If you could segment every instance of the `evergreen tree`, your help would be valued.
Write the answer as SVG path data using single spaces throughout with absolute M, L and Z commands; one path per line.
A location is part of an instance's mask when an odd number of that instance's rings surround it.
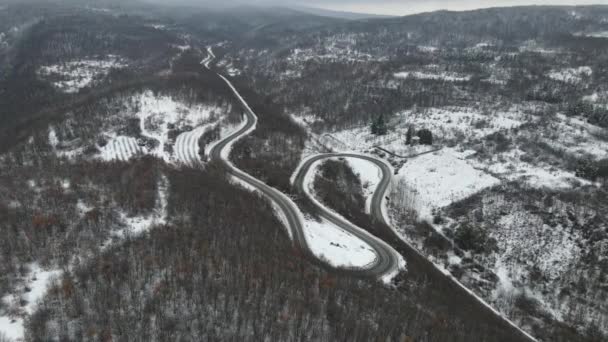
M 433 136 L 431 131 L 427 129 L 421 129 L 417 134 L 417 135 L 420 139 L 420 144 L 425 145 L 432 145 L 433 143 Z
M 376 123 L 377 135 L 386 135 L 388 131 L 386 123 L 382 114 L 378 117 L 378 119 Z
M 410 125 L 407 131 L 406 136 L 406 143 L 407 145 L 411 145 L 412 143 L 412 139 L 414 135 L 414 127 Z

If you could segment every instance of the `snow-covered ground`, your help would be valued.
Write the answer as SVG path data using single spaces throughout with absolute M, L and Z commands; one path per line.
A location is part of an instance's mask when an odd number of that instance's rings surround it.
M 162 24 L 150 24 L 145 26 L 150 27 L 155 29 L 158 30 L 164 30 L 166 29 L 166 25 Z
M 598 32 L 582 33 L 576 34 L 579 36 L 589 37 L 596 38 L 608 38 L 608 31 L 596 31 Z
M 60 279 L 64 271 L 57 269 L 43 269 L 36 262 L 27 266 L 30 270 L 14 292 L 0 299 L 6 308 L 0 311 L 0 337 L 4 336 L 16 341 L 21 341 L 24 337 L 24 319 L 35 311 L 38 303 L 45 295 L 49 287 L 53 286 L 56 280 Z M 169 180 L 163 176 L 159 179 L 157 201 L 154 211 L 150 215 L 133 217 L 120 213 L 125 228 L 113 232 L 112 237 L 102 247 L 106 249 L 128 237 L 137 237 L 156 226 L 166 224 L 168 217 L 168 198 Z M 92 209 L 79 200 L 78 205 L 83 213 Z M 64 181 L 63 187 L 70 186 Z M 26 305 L 21 305 L 23 300 Z
M 522 125 L 525 116 L 520 110 L 514 109 L 507 111 L 499 111 L 484 113 L 478 109 L 457 107 L 447 107 L 443 108 L 431 108 L 427 110 L 407 111 L 400 113 L 399 117 L 400 121 L 419 128 L 426 128 L 432 131 L 436 137 L 446 140 L 464 137 L 469 140 L 478 139 L 484 137 L 501 130 L 506 130 L 518 127 Z
M 182 125 L 198 126 L 211 117 L 212 108 L 201 105 L 189 107 L 169 96 L 155 96 L 150 90 L 141 94 L 138 99 L 138 105 L 139 111 L 135 114 L 140 120 L 140 129 L 143 136 L 158 142 L 156 146 L 146 152 L 169 162 L 172 157 L 165 147 L 168 143 L 170 126 L 180 123 Z
M 382 171 L 374 164 L 370 162 L 360 159 L 356 158 L 345 158 L 351 168 L 354 172 L 359 178 L 361 182 L 364 193 L 363 194 L 366 200 L 366 212 L 369 213 L 371 208 L 371 201 L 377 187 L 382 179 Z
M 560 52 L 559 50 L 554 49 L 546 48 L 540 45 L 534 40 L 529 40 L 525 42 L 519 48 L 520 52 L 529 52 L 549 55 L 550 54 L 556 54 Z
M 238 76 L 242 74 L 242 71 L 236 67 L 232 61 L 227 59 L 223 59 L 215 64 L 219 67 L 225 69 L 229 76 L 233 77 Z
M 377 256 L 371 247 L 351 234 L 323 219 L 319 222 L 312 219 L 306 219 L 304 228 L 308 245 L 314 254 L 319 258 L 326 261 L 334 267 L 367 267 L 375 261 Z
M 411 147 L 405 144 L 406 131 L 411 126 L 418 130 L 423 128 L 430 129 L 438 143 L 445 143 L 451 141 L 462 143 L 471 140 L 479 139 L 502 130 L 507 130 L 519 127 L 525 122 L 531 120 L 520 108 L 515 107 L 506 111 L 489 111 L 485 113 L 480 109 L 459 107 L 442 107 L 417 110 L 409 110 L 398 113 L 389 125 L 391 129 L 386 136 L 377 136 L 372 134 L 368 126 L 363 126 L 351 129 L 334 132 L 327 138 L 328 142 L 333 144 L 335 149 L 339 151 L 355 151 L 362 152 L 371 150 L 375 146 L 380 146 L 390 151 L 407 156 L 430 150 L 434 147 L 422 146 Z
M 198 127 L 191 131 L 182 133 L 177 137 L 174 148 L 174 158 L 178 163 L 189 166 L 195 166 L 201 163 L 201 160 L 199 142 L 200 138 L 208 131 L 213 128 L 213 124 L 209 124 Z
M 400 170 L 395 181 L 399 182 L 402 178 L 409 186 L 409 190 L 414 193 L 403 193 L 402 196 L 412 196 L 417 199 L 415 208 L 422 219 L 430 219 L 432 208 L 440 208 L 467 197 L 486 188 L 499 184 L 500 180 L 482 171 L 476 169 L 463 159 L 462 154 L 452 149 L 443 149 L 443 150 L 410 159 Z
M 597 135 L 602 133 L 603 129 L 583 121 L 577 118 L 570 118 L 564 115 L 557 115 L 550 127 L 546 127 L 543 133 L 543 141 L 556 148 L 563 150 L 572 155 L 580 157 L 589 156 L 595 159 L 601 159 L 608 158 L 608 141 L 598 138 Z
M 227 117 L 220 114 L 228 112 L 230 108 L 220 107 L 216 105 L 197 103 L 192 104 L 178 96 L 155 94 L 151 91 L 142 91 L 126 97 L 115 115 L 103 119 L 100 123 L 100 130 L 94 140 L 89 136 L 91 132 L 85 132 L 86 136 L 80 137 L 77 120 L 67 120 L 65 126 L 49 126 L 48 142 L 57 155 L 71 159 L 85 154 L 86 150 L 95 147 L 98 151 L 93 157 L 106 161 L 118 160 L 125 161 L 140 155 L 151 155 L 172 164 L 193 165 L 200 162 L 198 141 L 201 136 L 218 124 L 223 134 L 230 132 L 234 125 L 228 123 Z M 67 135 L 71 140 L 65 141 Z M 102 140 L 107 142 L 101 145 Z
M 42 299 L 46 292 L 49 286 L 51 286 L 54 280 L 58 279 L 62 273 L 60 270 L 47 270 L 43 269 L 37 264 L 28 264 L 30 271 L 23 280 L 23 284 L 18 287 L 17 291 L 0 299 L 9 308 L 7 311 L 14 312 L 13 316 L 0 311 L 0 336 L 4 335 L 13 340 L 22 340 L 24 337 L 24 325 L 23 314 L 28 315 L 34 312 L 38 301 Z M 21 306 L 21 300 L 25 300 L 25 305 Z
M 149 231 L 156 226 L 167 224 L 168 216 L 168 202 L 169 180 L 164 176 L 158 181 L 158 189 L 156 205 L 152 213 L 148 215 L 140 216 L 129 216 L 125 213 L 121 213 L 121 218 L 124 223 L 124 228 L 117 231 L 113 232 L 112 237 L 104 244 L 104 248 L 107 248 L 117 241 L 123 240 L 127 237 L 137 237 Z
M 543 201 L 543 196 L 548 192 L 537 192 L 525 187 L 518 190 L 497 189 L 484 193 L 474 205 L 474 210 L 482 210 L 484 219 L 473 223 L 476 219 L 469 213 L 459 217 L 468 217 L 467 222 L 481 226 L 496 243 L 497 251 L 486 254 L 476 254 L 475 259 L 498 276 L 498 281 L 488 294 L 494 304 L 504 312 L 509 313 L 517 307 L 514 299 L 520 296 L 534 300 L 539 310 L 544 311 L 560 321 L 575 321 L 583 326 L 591 322 L 606 327 L 604 302 L 596 303 L 580 300 L 581 296 L 592 296 L 602 282 L 597 280 L 598 275 L 595 270 L 599 261 L 586 259 L 592 250 L 596 254 L 606 250 L 606 244 L 589 238 L 590 230 L 602 231 L 603 227 L 593 227 L 594 216 L 601 212 L 593 209 L 594 205 L 573 206 L 569 199 L 558 196 L 549 201 Z M 574 294 L 581 278 L 589 281 L 584 287 L 580 287 L 583 294 Z M 578 320 L 577 313 L 581 310 L 585 311 L 589 318 L 586 323 Z M 452 231 L 457 225 L 447 221 L 442 228 L 450 226 Z M 585 225 L 589 231 L 579 228 Z
M 596 107 L 602 107 L 608 109 L 608 91 L 597 91 L 587 96 L 583 96 L 582 100 L 589 103 L 593 104 Z
M 473 158 L 469 162 L 477 168 L 484 170 L 507 181 L 513 181 L 518 180 L 528 185 L 538 188 L 546 187 L 556 189 L 565 189 L 572 188 L 573 185 L 587 182 L 577 177 L 574 173 L 563 170 L 557 167 L 548 165 L 543 163 L 533 163 L 522 161 L 526 153 L 518 149 L 514 149 L 507 152 L 493 155 L 490 159 L 479 161 Z
M 417 46 L 417 49 L 422 52 L 431 53 L 433 53 L 437 51 L 438 49 L 438 47 L 432 46 Z
M 132 137 L 118 136 L 109 141 L 105 146 L 101 148 L 100 156 L 102 160 L 109 161 L 116 160 L 123 161 L 127 161 L 132 158 L 139 154 L 142 150 L 138 144 L 136 139 Z
M 331 45 L 321 51 L 317 51 L 313 49 L 294 49 L 291 55 L 285 59 L 292 65 L 301 65 L 307 61 L 312 60 L 337 61 L 347 61 L 358 62 L 384 59 L 374 57 L 368 53 L 364 53 L 360 51 L 354 50 L 349 46 L 343 46 Z
M 563 82 L 570 83 L 578 83 L 582 82 L 584 77 L 590 77 L 593 72 L 590 66 L 582 66 L 577 68 L 566 68 L 557 70 L 553 70 L 549 72 L 547 76 L 552 79 Z
M 95 79 L 101 78 L 108 74 L 111 69 L 119 69 L 127 66 L 126 62 L 120 57 L 112 55 L 108 55 L 105 59 L 89 59 L 72 61 L 60 64 L 39 67 L 38 74 L 42 79 L 47 79 L 52 82 L 53 86 L 63 92 L 68 93 L 75 93 L 93 83 Z
M 404 71 L 393 74 L 397 78 L 403 78 L 401 79 L 411 78 L 425 80 L 441 80 L 449 82 L 460 82 L 469 81 L 471 78 L 471 76 L 454 73 L 445 72 L 437 73 L 414 71 L 415 72 Z

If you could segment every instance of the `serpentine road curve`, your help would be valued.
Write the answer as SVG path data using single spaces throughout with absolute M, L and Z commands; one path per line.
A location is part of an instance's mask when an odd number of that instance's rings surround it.
M 297 205 L 286 195 L 234 166 L 228 158 L 233 145 L 240 139 L 252 132 L 255 128 L 257 123 L 257 117 L 254 112 L 229 80 L 223 76 L 217 75 L 227 84 L 241 104 L 245 112 L 245 124 L 237 131 L 220 141 L 210 149 L 210 159 L 217 161 L 226 167 L 227 171 L 235 180 L 255 189 L 271 200 L 280 211 L 279 213 L 285 221 L 294 243 L 310 257 L 314 257 L 314 253 L 310 249 L 304 231 L 304 219 Z M 376 257 L 374 262 L 362 268 L 336 268 L 328 264 L 323 266 L 360 276 L 385 279 L 399 272 L 401 257 L 394 249 L 384 242 L 347 221 L 335 215 L 323 207 L 319 207 L 319 213 L 343 229 L 367 243 L 375 251 Z

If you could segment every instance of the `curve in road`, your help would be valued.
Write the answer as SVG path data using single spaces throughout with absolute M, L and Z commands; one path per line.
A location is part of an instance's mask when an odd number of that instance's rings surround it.
M 304 230 L 304 220 L 298 207 L 288 196 L 234 166 L 228 158 L 233 145 L 240 139 L 252 132 L 255 128 L 258 120 L 256 115 L 231 82 L 222 75 L 217 74 L 231 90 L 242 106 L 245 111 L 245 124 L 237 131 L 222 140 L 212 147 L 209 154 L 211 159 L 217 161 L 225 166 L 229 175 L 246 186 L 254 188 L 272 201 L 280 211 L 281 216 L 285 220 L 291 237 L 296 245 L 307 253 L 309 257 L 315 257 L 308 244 Z M 396 273 L 399 269 L 401 257 L 397 252 L 386 243 L 339 217 L 332 217 L 321 209 L 320 214 L 327 217 L 332 222 L 367 243 L 376 253 L 377 257 L 375 262 L 363 268 L 337 268 L 323 262 L 325 267 L 360 276 L 383 279 Z M 209 60 L 205 60 L 205 66 L 209 65 Z
M 417 262 L 426 266 L 425 269 L 435 273 L 436 276 L 445 278 L 446 281 L 454 283 L 459 293 L 473 298 L 481 305 L 482 305 L 500 320 L 506 323 L 520 333 L 523 339 L 531 341 L 537 341 L 537 340 L 491 306 L 482 298 L 469 289 L 448 273 L 444 272 L 431 262 L 413 246 L 403 239 L 391 224 L 384 204 L 391 182 L 394 173 L 391 166 L 385 161 L 375 157 L 362 154 L 350 153 L 326 153 L 314 155 L 303 161 L 296 171 L 293 183 L 299 191 L 309 195 L 304 187 L 304 180 L 307 174 L 312 171 L 312 166 L 321 160 L 333 158 L 357 158 L 374 164 L 382 171 L 382 178 L 373 195 L 371 203 L 370 214 L 376 221 L 380 222 L 383 229 L 382 235 L 388 240 L 385 241 L 392 241 L 409 261 Z M 327 209 L 323 209 L 325 207 L 316 201 L 314 201 L 325 211 L 331 211 Z
M 293 185 L 298 193 L 306 197 L 314 206 L 317 213 L 325 219 L 367 243 L 375 250 L 378 256 L 378 263 L 375 276 L 380 277 L 387 275 L 396 275 L 401 267 L 400 262 L 402 258 L 400 254 L 385 242 L 352 223 L 320 203 L 313 196 L 306 188 L 305 180 L 308 174 L 313 170 L 313 166 L 318 162 L 324 159 L 335 157 L 353 157 L 371 160 L 373 159 L 355 154 L 319 154 L 306 159 L 299 167 L 293 180 Z M 385 172 L 384 175 L 373 196 L 372 205 L 376 200 L 382 206 L 383 195 L 390 184 L 390 177 L 387 178 Z M 388 173 L 390 176 L 390 167 Z M 371 209 L 374 210 L 373 204 Z

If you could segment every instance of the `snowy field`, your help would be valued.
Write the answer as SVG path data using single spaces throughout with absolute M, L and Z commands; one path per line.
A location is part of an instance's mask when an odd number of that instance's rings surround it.
M 315 256 L 326 261 L 334 267 L 365 267 L 372 264 L 376 259 L 376 253 L 365 243 L 351 234 L 323 219 L 319 222 L 311 219 L 306 219 L 304 225 L 307 242 Z
M 574 173 L 566 171 L 556 167 L 539 162 L 533 164 L 522 160 L 526 153 L 518 149 L 513 149 L 504 153 L 494 155 L 489 159 L 485 159 L 481 161 L 471 158 L 469 162 L 478 169 L 486 171 L 506 181 L 521 181 L 526 184 L 538 188 L 542 188 L 567 189 L 572 188 L 576 183 L 589 183 L 577 177 Z
M 424 219 L 430 219 L 432 208 L 440 208 L 467 197 L 486 188 L 499 184 L 500 180 L 482 171 L 476 169 L 465 161 L 461 154 L 452 149 L 443 149 L 443 150 L 411 159 L 400 170 L 395 181 L 399 182 L 401 178 L 406 182 L 413 193 L 403 193 L 402 196 L 412 196 L 417 199 L 416 208 L 420 217 Z
M 577 118 L 570 118 L 564 115 L 558 115 L 548 128 L 546 127 L 542 134 L 543 141 L 554 147 L 565 151 L 571 155 L 582 157 L 586 156 L 596 159 L 608 158 L 608 142 L 597 137 L 603 133 L 601 128 L 585 122 Z
M 142 150 L 138 144 L 136 139 L 132 137 L 118 136 L 109 141 L 105 146 L 101 148 L 100 159 L 107 161 L 119 160 L 117 161 L 127 161 L 136 156 L 142 152 Z
M 462 143 L 471 140 L 479 139 L 499 131 L 512 129 L 520 126 L 525 122 L 531 120 L 527 114 L 520 108 L 515 107 L 507 111 L 489 111 L 485 113 L 478 109 L 459 107 L 445 107 L 416 110 L 409 110 L 398 113 L 388 125 L 392 128 L 386 136 L 378 136 L 371 134 L 370 128 L 366 126 L 331 133 L 327 139 L 337 151 L 352 151 L 363 152 L 372 150 L 376 146 L 380 146 L 392 152 L 406 156 L 432 150 L 434 147 L 422 146 L 411 147 L 405 144 L 405 138 L 408 127 L 413 126 L 416 130 L 425 128 L 431 130 L 437 142 L 444 144 L 451 141 Z
M 434 46 L 417 46 L 417 49 L 422 52 L 429 53 L 433 53 L 439 50 L 439 48 Z
M 416 72 L 403 71 L 405 72 L 399 72 L 394 74 L 394 77 L 402 79 L 412 78 L 416 79 L 425 80 L 441 80 L 449 82 L 463 82 L 471 80 L 471 76 L 454 73 L 445 72 L 437 73 L 414 71 Z
M 589 37 L 594 38 L 608 38 L 608 31 L 596 31 L 598 32 L 584 33 L 577 34 L 577 36 Z
M 198 166 L 201 162 L 201 158 L 199 152 L 200 150 L 199 145 L 199 141 L 203 134 L 212 128 L 212 125 L 203 125 L 191 131 L 182 133 L 177 137 L 174 148 L 174 158 L 177 163 L 189 166 Z
M 151 91 L 142 91 L 121 100 L 120 107 L 116 114 L 103 120 L 99 131 L 96 136 L 81 137 L 77 121 L 67 120 L 64 126 L 50 126 L 48 130 L 48 142 L 57 155 L 70 159 L 90 156 L 105 161 L 126 161 L 144 155 L 150 155 L 177 166 L 196 166 L 204 162 L 200 152 L 209 153 L 208 148 L 215 141 L 209 141 L 204 151 L 200 151 L 199 141 L 203 135 L 217 128 L 220 136 L 208 136 L 216 141 L 230 134 L 244 123 L 230 123 L 227 114 L 231 110 L 229 106 L 221 107 L 214 104 L 192 103 L 178 96 L 155 94 Z M 97 151 L 91 154 L 89 153 L 93 148 Z
M 597 107 L 602 107 L 608 109 L 608 91 L 598 91 L 600 92 L 595 92 L 582 98 L 583 101 L 590 103 Z
M 430 129 L 439 138 L 445 140 L 466 138 L 470 140 L 482 138 L 498 131 L 512 129 L 521 126 L 526 115 L 516 109 L 509 111 L 501 111 L 484 113 L 479 110 L 471 108 L 453 107 L 447 107 L 445 108 L 431 108 L 427 110 L 409 111 L 405 111 L 399 114 L 399 120 L 417 127 Z
M 292 65 L 301 65 L 310 60 L 339 61 L 364 62 L 365 61 L 380 60 L 367 53 L 365 53 L 352 49 L 350 46 L 346 47 L 338 46 L 338 44 L 332 44 L 324 48 L 322 52 L 311 49 L 293 49 L 292 54 L 285 59 Z
M 178 124 L 182 127 L 188 125 L 192 127 L 198 126 L 211 118 L 212 108 L 207 106 L 199 105 L 193 107 L 189 107 L 169 96 L 155 96 L 150 90 L 141 94 L 137 100 L 139 111 L 134 115 L 140 119 L 140 129 L 143 136 L 158 142 L 155 147 L 148 149 L 147 153 L 169 162 L 171 161 L 171 155 L 165 147 L 169 142 L 169 135 L 170 127 Z
M 591 67 L 586 66 L 582 66 L 577 68 L 566 68 L 557 70 L 553 70 L 549 72 L 547 76 L 552 79 L 563 82 L 576 84 L 582 82 L 585 77 L 589 77 L 593 74 Z
M 38 75 L 43 79 L 47 79 L 52 82 L 53 86 L 59 90 L 66 93 L 76 93 L 81 89 L 91 85 L 97 79 L 102 78 L 108 74 L 111 69 L 119 69 L 127 66 L 126 62 L 121 57 L 110 55 L 103 59 L 90 59 L 73 61 L 65 63 L 47 66 L 42 66 L 38 71 Z
M 115 131 L 108 132 L 104 135 L 111 137 L 109 143 L 101 149 L 99 156 L 102 160 L 127 160 L 141 154 L 148 154 L 162 159 L 166 162 L 193 166 L 200 162 L 199 149 L 198 143 L 201 136 L 220 120 L 219 114 L 220 109 L 212 106 L 202 105 L 189 105 L 179 100 L 169 96 L 155 95 L 149 90 L 131 98 L 130 103 L 137 111 L 132 115 L 139 119 L 141 135 L 155 144 L 144 146 L 139 146 L 136 137 L 115 136 Z M 172 129 L 185 130 L 172 141 L 169 134 Z
M 525 42 L 519 48 L 520 53 L 521 52 L 529 52 L 543 54 L 548 55 L 560 53 L 560 51 L 556 49 L 552 49 L 541 46 L 537 41 L 533 40 L 529 40 Z

